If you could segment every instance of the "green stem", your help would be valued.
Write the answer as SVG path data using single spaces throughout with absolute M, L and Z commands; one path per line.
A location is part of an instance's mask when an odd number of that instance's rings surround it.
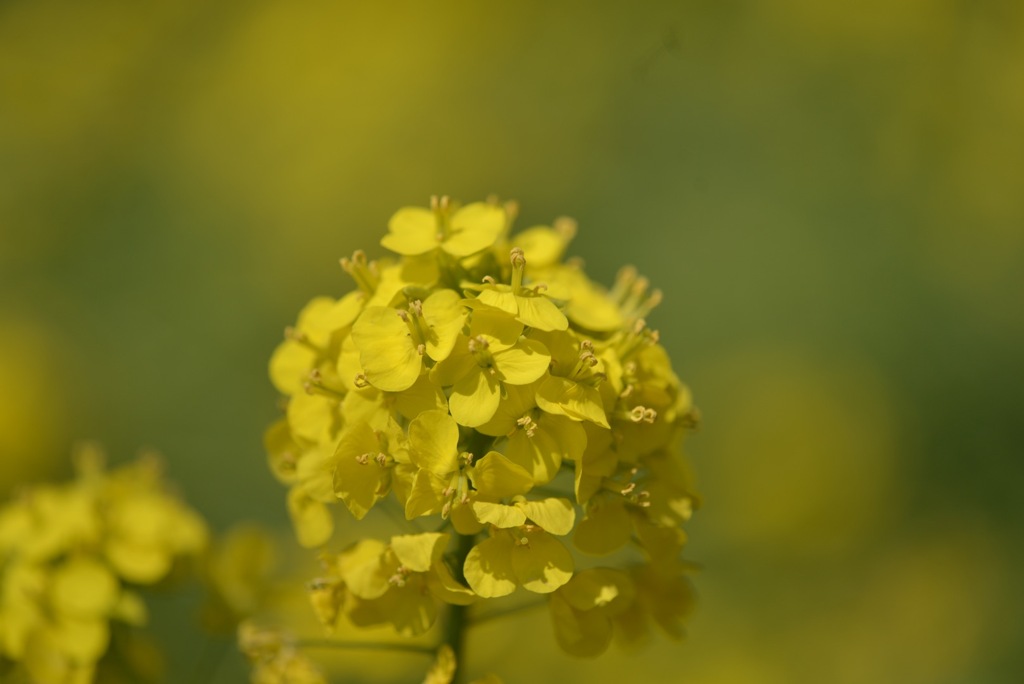
M 456 670 L 453 680 L 453 684 L 458 684 L 464 680 L 463 656 L 465 639 L 468 622 L 467 606 L 453 605 L 449 607 L 448 618 L 444 633 L 444 641 L 453 651 L 456 663 Z M 474 537 L 470 535 L 464 535 L 456 533 L 455 565 L 456 575 L 461 575 L 463 565 L 468 554 L 474 545 Z
M 297 641 L 295 645 L 300 648 L 356 650 L 365 650 L 412 653 L 433 656 L 437 649 L 431 646 L 389 642 L 366 642 L 346 640 L 324 639 L 306 639 Z

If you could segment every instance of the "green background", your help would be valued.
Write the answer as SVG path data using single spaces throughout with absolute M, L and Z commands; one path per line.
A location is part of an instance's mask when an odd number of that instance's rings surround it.
M 259 437 L 278 411 L 265 363 L 302 304 L 316 294 L 340 295 L 352 287 L 336 260 L 362 247 L 375 256 L 390 213 L 442 193 L 470 202 L 492 193 L 521 202 L 520 228 L 572 215 L 581 228 L 569 253 L 582 257 L 592 278 L 608 284 L 621 264 L 635 263 L 666 295 L 652 319 L 706 420 L 687 447 L 706 503 L 689 527 L 700 605 L 683 644 L 660 641 L 640 654 L 577 662 L 558 655 L 543 615 L 527 615 L 470 637 L 471 667 L 518 681 L 661 681 L 726 684 L 812 682 L 1010 682 L 1023 671 L 1020 575 L 1024 506 L 1024 4 L 991 0 L 713 1 L 638 4 L 520 3 L 153 2 L 0 1 L 0 489 L 69 473 L 67 454 L 77 438 L 99 439 L 118 463 L 148 445 L 163 451 L 183 494 L 220 530 L 244 519 L 285 526 L 284 493 L 266 468 Z M 181 680 L 198 641 L 185 631 L 163 630 Z M 239 681 L 241 662 L 231 655 L 217 681 Z M 183 620 L 186 609 L 167 604 L 168 620 Z M 375 668 L 372 655 L 359 657 L 360 673 Z

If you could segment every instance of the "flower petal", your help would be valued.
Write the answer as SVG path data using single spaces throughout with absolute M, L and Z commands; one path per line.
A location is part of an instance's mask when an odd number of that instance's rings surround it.
M 447 357 L 435 365 L 429 372 L 429 378 L 432 383 L 440 387 L 447 387 L 453 385 L 468 374 L 477 364 L 475 357 L 469 350 L 467 337 L 459 335 L 452 349 Z
M 389 233 L 381 241 L 381 245 L 394 252 L 406 256 L 414 256 L 426 253 L 438 247 L 438 231 L 437 220 L 433 211 L 419 207 L 406 207 L 395 213 L 388 222 Z
M 351 426 L 343 432 L 335 452 L 335 467 L 333 477 L 333 487 L 335 494 L 343 501 L 356 520 L 361 520 L 378 500 L 387 494 L 390 483 L 390 471 L 376 461 L 375 457 L 379 451 L 380 445 L 375 433 L 365 422 Z
M 535 340 L 522 339 L 512 347 L 494 353 L 494 364 L 502 376 L 504 382 L 513 385 L 525 385 L 540 379 L 548 370 L 551 358 L 543 344 Z
M 563 331 L 568 329 L 568 320 L 558 307 L 545 295 L 525 289 L 515 294 L 515 299 L 517 306 L 517 319 L 530 328 L 546 331 Z
M 454 472 L 458 467 L 458 457 L 457 448 L 459 435 L 457 422 L 444 411 L 438 410 L 424 411 L 409 425 L 410 459 L 418 466 L 440 476 Z
M 304 392 L 303 387 L 316 363 L 317 353 L 308 346 L 294 340 L 288 339 L 279 344 L 272 355 L 269 365 L 270 378 L 275 388 L 284 395 L 296 395 Z
M 492 285 L 480 290 L 477 295 L 476 299 L 487 306 L 495 308 L 513 316 L 517 316 L 519 311 L 516 297 L 512 291 L 510 286 L 498 284 L 499 285 Z
M 514 544 L 511 553 L 511 563 L 516 579 L 521 586 L 530 591 L 543 594 L 550 593 L 567 583 L 572 577 L 574 566 L 571 554 L 559 540 L 544 531 L 523 529 L 521 533 L 527 544 Z
M 426 572 L 430 570 L 433 564 L 443 553 L 451 535 L 445 533 L 422 533 L 417 534 L 394 536 L 391 540 L 391 547 L 400 562 L 405 568 L 414 572 Z
M 519 507 L 495 503 L 477 501 L 472 503 L 472 509 L 476 517 L 481 523 L 490 524 L 502 529 L 522 526 L 526 521 L 526 515 Z
M 437 601 L 429 592 L 425 591 L 421 581 L 414 581 L 392 589 L 375 601 L 380 612 L 401 636 L 414 637 L 423 634 L 435 623 L 438 610 Z
M 422 413 L 431 410 L 443 410 L 447 408 L 447 400 L 441 388 L 430 381 L 428 374 L 422 374 L 412 386 L 403 392 L 388 394 L 394 401 L 394 408 L 404 417 L 409 420 L 413 420 Z
M 565 378 L 550 375 L 539 385 L 536 398 L 538 406 L 544 411 L 557 415 L 564 415 L 575 420 L 589 420 L 605 428 L 609 427 L 599 392 L 596 388 L 581 384 Z
M 450 235 L 442 242 L 442 249 L 453 256 L 464 257 L 481 251 L 491 246 L 505 229 L 507 221 L 506 213 L 501 207 L 481 202 L 465 205 L 454 213 L 450 220 Z
M 478 461 L 468 472 L 469 477 L 475 488 L 479 491 L 480 495 L 486 498 L 503 498 L 526 493 L 532 488 L 534 480 L 531 474 L 520 466 L 514 463 L 499 452 L 491 451 Z
M 451 605 L 469 605 L 475 601 L 476 597 L 473 591 L 456 580 L 448 566 L 442 561 L 437 561 L 433 567 L 434 572 L 427 576 L 427 588 L 439 599 Z
M 575 508 L 571 502 L 563 498 L 548 498 L 543 500 L 533 501 L 521 501 L 516 504 L 526 515 L 529 519 L 548 532 L 560 536 L 568 534 L 572 529 L 575 523 Z
M 113 607 L 118 595 L 119 585 L 116 578 L 107 565 L 91 557 L 73 557 L 55 570 L 51 576 L 50 598 L 52 606 L 60 615 L 84 620 L 105 617 Z
M 420 468 L 414 477 L 408 496 L 405 501 L 405 514 L 407 519 L 411 520 L 420 516 L 436 514 L 442 511 L 443 503 L 442 491 L 446 486 L 447 481 L 442 479 L 426 470 Z
M 352 329 L 352 338 L 359 351 L 360 362 L 369 382 L 378 389 L 395 392 L 407 389 L 414 384 L 422 369 L 422 358 L 415 347 L 407 324 L 400 317 L 397 310 L 387 307 L 368 307 L 355 322 Z
M 334 525 L 333 517 L 325 504 L 308 496 L 305 490 L 301 487 L 293 487 L 289 492 L 287 501 L 288 509 L 299 543 L 306 548 L 318 547 L 326 543 L 333 533 Z
M 286 414 L 289 427 L 294 435 L 305 438 L 313 442 L 329 441 L 331 432 L 335 429 L 339 414 L 339 403 L 336 399 L 316 394 L 302 392 L 291 397 L 288 403 Z
M 495 437 L 507 435 L 516 430 L 518 420 L 537 405 L 534 400 L 536 385 L 521 386 L 515 385 L 505 386 L 506 394 L 494 416 L 485 424 L 476 428 L 478 432 Z
M 424 300 L 422 306 L 423 316 L 430 334 L 425 342 L 426 352 L 434 361 L 440 361 L 444 359 L 450 354 L 465 323 L 467 315 L 465 307 L 461 303 L 462 299 L 455 291 L 445 289 L 436 291 Z
M 493 375 L 476 366 L 463 378 L 454 385 L 449 400 L 449 408 L 454 419 L 461 425 L 468 427 L 475 427 L 484 424 L 494 416 L 500 402 L 499 382 Z
M 484 598 L 494 598 L 511 594 L 517 585 L 511 559 L 514 542 L 505 532 L 487 539 L 473 547 L 467 556 L 463 568 L 465 578 L 475 593 Z
M 532 269 L 543 268 L 556 264 L 560 261 L 569 242 L 572 238 L 574 231 L 555 230 L 546 226 L 534 226 L 518 233 L 512 237 L 511 244 L 522 249 L 527 263 Z
M 562 416 L 542 414 L 532 436 L 524 429 L 515 430 L 511 435 L 506 453 L 510 459 L 532 472 L 535 484 L 540 485 L 551 481 L 559 472 L 563 459 L 575 460 L 583 451 L 586 444 L 586 434 L 580 423 Z
M 398 568 L 395 564 L 385 562 L 386 545 L 376 539 L 363 539 L 339 556 L 339 571 L 347 587 L 354 595 L 364 599 L 375 599 L 385 594 L 392 587 L 388 580 Z
M 571 581 L 559 590 L 559 595 L 578 611 L 588 611 L 595 608 L 608 609 L 614 614 L 627 607 L 635 597 L 636 591 L 633 581 L 626 572 L 610 568 L 591 568 L 576 573 Z
M 556 639 L 560 647 L 569 654 L 578 657 L 595 657 L 606 651 L 611 642 L 613 632 L 610 620 L 598 611 L 578 611 L 561 596 L 560 592 L 551 597 L 550 608 Z

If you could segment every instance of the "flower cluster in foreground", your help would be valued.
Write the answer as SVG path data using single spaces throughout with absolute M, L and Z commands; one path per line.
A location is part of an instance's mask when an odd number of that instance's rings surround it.
M 109 472 L 104 470 L 102 454 L 94 447 L 85 447 L 76 455 L 77 479 L 67 484 L 32 487 L 0 509 L 0 673 L 10 668 L 34 682 L 86 683 L 94 681 L 97 665 L 111 644 L 112 634 L 122 626 L 142 626 L 147 620 L 147 608 L 135 588 L 156 583 L 169 575 L 177 559 L 199 555 L 207 543 L 207 529 L 201 518 L 165 488 L 158 459 L 151 456 Z M 135 659 L 142 670 L 154 665 L 148 653 Z M 139 643 L 126 631 L 127 648 Z M 119 656 L 131 662 L 134 654 L 121 652 Z
M 441 197 L 428 208 L 403 208 L 391 218 L 382 245 L 398 256 L 371 262 L 361 251 L 341 263 L 358 288 L 339 299 L 319 296 L 305 307 L 270 361 L 270 374 L 277 389 L 288 398 L 285 416 L 264 435 L 272 470 L 289 488 L 288 507 L 300 543 L 322 550 L 324 574 L 309 584 L 314 608 L 329 628 L 343 618 L 358 626 L 388 624 L 407 637 L 424 633 L 442 612 L 523 591 L 547 596 L 558 642 L 568 653 L 590 656 L 604 652 L 616 632 L 627 642 L 642 638 L 652 621 L 676 635 L 693 600 L 681 552 L 686 538 L 682 528 L 696 505 L 680 452 L 680 439 L 698 420 L 689 392 L 676 376 L 657 333 L 644 320 L 661 298 L 632 268 L 624 268 L 609 291 L 588 279 L 579 263 L 563 257 L 576 225 L 568 219 L 510 234 L 515 207 L 488 201 L 459 206 Z M 341 503 L 356 521 L 381 508 L 410 522 L 406 532 L 387 539 L 364 539 L 337 552 L 329 547 L 337 522 L 330 506 Z

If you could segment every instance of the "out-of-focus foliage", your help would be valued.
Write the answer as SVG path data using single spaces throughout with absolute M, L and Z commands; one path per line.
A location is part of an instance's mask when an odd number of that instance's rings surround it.
M 1024 192 L 1024 6 L 1011 0 L 828 3 L 805 0 L 656 3 L 645 5 L 458 4 L 239 3 L 10 0 L 0 5 L 0 399 L 0 477 L 6 490 L 61 463 L 69 435 L 96 436 L 118 453 L 149 443 L 174 456 L 173 471 L 192 502 L 219 526 L 246 517 L 286 525 L 276 485 L 266 474 L 258 436 L 274 414 L 264 361 L 309 292 L 339 296 L 333 258 L 373 241 L 395 206 L 421 203 L 431 194 L 515 196 L 527 209 L 524 226 L 569 212 L 589 238 L 576 246 L 594 279 L 609 284 L 621 262 L 639 263 L 672 304 L 651 316 L 678 368 L 701 397 L 704 431 L 690 442 L 705 508 L 691 529 L 690 554 L 703 562 L 699 606 L 683 647 L 658 642 L 638 660 L 613 654 L 596 665 L 554 657 L 545 615 L 481 625 L 468 640 L 470 674 L 500 671 L 510 684 L 533 679 L 538 666 L 551 677 L 706 682 L 964 682 L 1008 680 L 1022 670 L 1020 559 L 1024 375 Z M 179 621 L 164 634 L 172 670 L 192 648 L 177 640 L 191 616 L 156 604 Z M 386 672 L 379 654 L 359 654 L 360 672 Z M 237 681 L 238 659 L 217 670 L 218 681 Z

